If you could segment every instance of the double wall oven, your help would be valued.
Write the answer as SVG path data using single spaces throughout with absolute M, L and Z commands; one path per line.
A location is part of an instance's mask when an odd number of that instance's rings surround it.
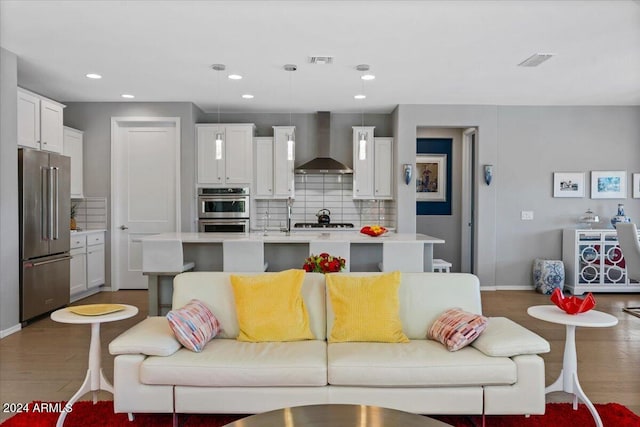
M 198 232 L 228 232 L 249 233 L 250 201 L 249 188 L 199 188 L 198 193 Z

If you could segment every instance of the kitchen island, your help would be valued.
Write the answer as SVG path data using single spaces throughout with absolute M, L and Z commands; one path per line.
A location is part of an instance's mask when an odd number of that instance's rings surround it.
M 433 244 L 443 244 L 445 240 L 427 235 L 389 232 L 381 236 L 374 237 L 363 234 L 358 231 L 293 231 L 289 233 L 277 231 L 238 233 L 164 233 L 143 238 L 145 248 L 153 251 L 153 242 L 163 242 L 169 240 L 180 242 L 183 250 L 183 261 L 195 262 L 195 271 L 223 271 L 223 242 L 227 240 L 263 241 L 264 245 L 264 261 L 268 263 L 268 271 L 280 271 L 293 268 L 302 268 L 305 258 L 309 256 L 309 245 L 313 242 L 348 242 L 350 253 L 349 259 L 350 271 L 357 272 L 378 271 L 378 265 L 382 262 L 383 246 L 384 242 L 424 242 L 423 265 L 424 271 L 432 271 Z M 167 296 L 170 292 L 164 288 L 171 285 L 171 280 L 158 281 L 150 275 L 149 285 L 150 301 L 150 315 L 154 310 L 152 301 L 161 300 L 165 307 L 170 301 Z

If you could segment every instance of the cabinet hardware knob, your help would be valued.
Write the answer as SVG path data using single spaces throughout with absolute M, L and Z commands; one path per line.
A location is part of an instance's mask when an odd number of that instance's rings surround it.
M 123 225 L 121 225 L 120 228 L 122 230 L 127 230 L 128 228 L 127 226 Z

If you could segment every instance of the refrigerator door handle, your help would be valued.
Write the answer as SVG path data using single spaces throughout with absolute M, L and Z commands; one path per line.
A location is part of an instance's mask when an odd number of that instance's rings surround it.
M 47 218 L 48 222 L 48 238 L 52 241 L 54 234 L 54 181 L 53 172 L 54 168 L 49 166 L 48 175 L 48 214 Z
M 34 262 L 26 264 L 25 263 L 25 268 L 29 268 L 36 267 L 43 265 L 54 263 L 62 261 L 69 260 L 73 257 L 68 255 L 66 256 L 50 260 L 38 262 Z
M 48 227 L 49 226 L 48 217 L 49 200 L 48 191 L 49 188 L 48 183 L 49 172 L 48 168 L 41 168 L 41 216 L 40 214 L 41 222 L 41 236 L 42 240 L 48 240 L 49 236 L 49 232 Z
M 59 240 L 59 218 L 60 214 L 59 209 L 59 167 L 52 167 L 52 173 L 54 180 L 53 188 L 54 190 L 53 198 L 54 208 L 52 211 L 52 222 L 54 226 L 52 236 L 53 240 Z

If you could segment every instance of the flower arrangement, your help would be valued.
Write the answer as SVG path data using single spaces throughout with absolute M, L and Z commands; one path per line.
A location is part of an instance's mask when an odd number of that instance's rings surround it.
M 339 272 L 345 268 L 346 259 L 339 257 L 330 255 L 327 253 L 322 253 L 318 255 L 311 254 L 311 256 L 305 259 L 303 269 L 307 272 L 318 272 L 322 273 Z

